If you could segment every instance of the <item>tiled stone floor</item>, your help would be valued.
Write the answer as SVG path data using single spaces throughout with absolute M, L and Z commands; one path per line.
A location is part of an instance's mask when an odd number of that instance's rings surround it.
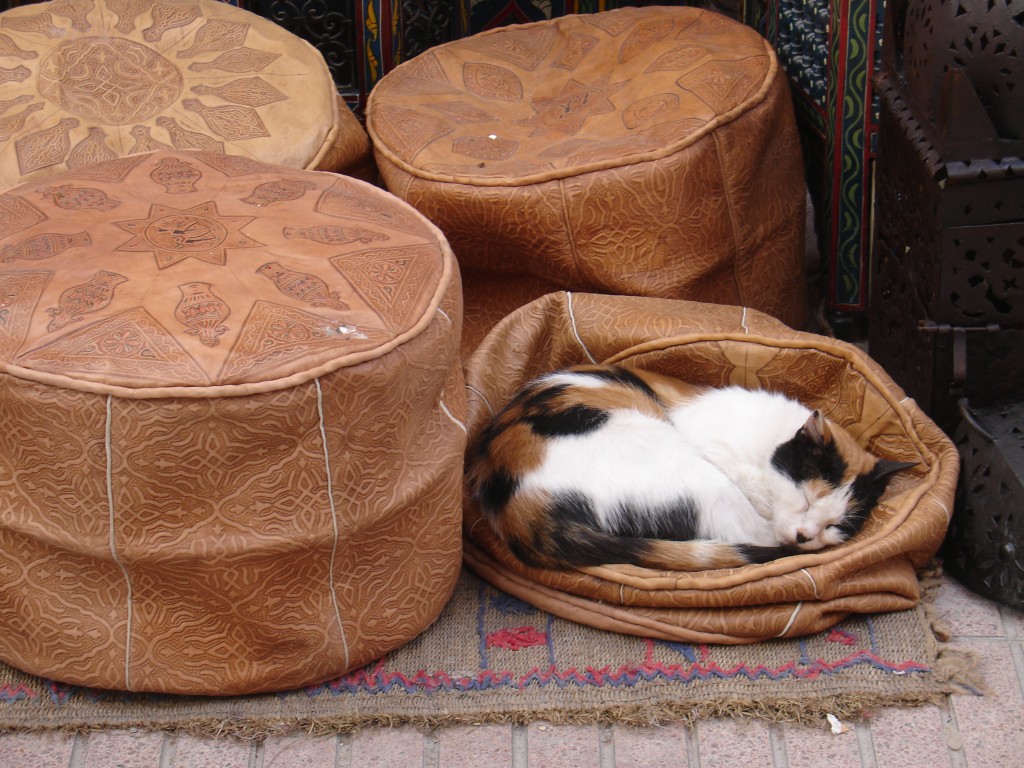
M 270 739 L 263 743 L 200 739 L 188 735 L 130 731 L 96 732 L 86 735 L 0 734 L 0 768 L 613 768 L 947 768 L 1024 768 L 1024 613 L 1010 610 L 971 593 L 947 576 L 937 597 L 937 609 L 953 632 L 953 643 L 976 651 L 990 694 L 982 697 L 954 695 L 938 706 L 879 710 L 841 735 L 833 735 L 828 728 L 745 720 L 703 720 L 691 727 L 678 723 L 640 729 L 621 726 L 555 726 L 539 722 L 522 727 L 491 725 L 456 727 L 423 732 L 408 728 L 369 729 L 350 735 L 322 738 L 298 735 Z

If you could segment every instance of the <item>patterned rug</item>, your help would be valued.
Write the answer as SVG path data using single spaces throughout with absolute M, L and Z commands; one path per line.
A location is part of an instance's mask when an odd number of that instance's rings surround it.
M 976 692 L 967 656 L 937 640 L 927 605 L 899 613 L 851 618 L 816 636 L 743 646 L 692 645 L 618 635 L 564 621 L 509 596 L 464 571 L 451 602 L 435 624 L 411 643 L 374 663 L 328 683 L 286 693 L 226 698 L 210 698 L 117 693 L 70 686 L 30 676 L 0 664 L 0 730 L 127 728 L 176 728 L 198 733 L 260 737 L 302 729 L 314 733 L 345 731 L 372 724 L 440 725 L 471 722 L 628 722 L 637 724 L 720 715 L 737 715 L 822 723 L 828 713 L 851 720 L 873 707 L 932 703 L 948 692 Z

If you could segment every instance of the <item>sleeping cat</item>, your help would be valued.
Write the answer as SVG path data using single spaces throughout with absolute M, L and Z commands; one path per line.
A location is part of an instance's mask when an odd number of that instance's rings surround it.
M 706 389 L 652 372 L 613 366 L 577 366 L 542 376 L 527 384 L 482 432 L 469 454 L 467 472 L 470 488 L 487 520 L 516 556 L 528 565 L 555 569 L 623 562 L 656 569 L 695 570 L 735 567 L 841 543 L 858 532 L 888 484 L 892 473 L 913 465 L 877 459 L 822 414 L 780 394 L 739 388 Z

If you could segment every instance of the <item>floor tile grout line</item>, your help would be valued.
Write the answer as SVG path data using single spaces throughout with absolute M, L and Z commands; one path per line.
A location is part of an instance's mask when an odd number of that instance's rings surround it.
M 873 734 L 871 728 L 870 720 L 868 720 L 854 722 L 854 729 L 857 740 L 858 750 L 861 764 L 861 768 L 877 768 L 878 764 L 877 757 L 874 749 Z
M 163 735 L 161 746 L 159 761 L 159 768 L 173 768 L 175 760 L 176 754 L 178 735 L 176 732 L 168 732 Z
M 1015 621 L 1010 609 L 1001 606 L 1000 613 L 1003 624 L 1013 665 L 1016 672 L 1020 694 L 1024 699 L 1024 647 L 1021 640 L 1017 635 Z
M 351 768 L 351 737 L 347 734 L 340 734 L 336 737 L 335 748 L 335 755 L 334 768 Z
M 954 635 L 950 638 L 949 642 L 953 644 L 960 643 L 980 643 L 991 644 L 1001 642 L 1006 642 L 1010 639 L 1004 636 L 988 635 Z
M 248 761 L 248 768 L 263 768 L 265 759 L 266 749 L 266 741 L 254 741 L 250 746 Z
M 968 768 L 968 764 L 964 753 L 963 740 L 957 721 L 953 699 L 951 695 L 946 695 L 943 699 L 940 709 L 942 714 L 942 726 L 943 734 L 946 744 L 951 768 Z
M 771 722 L 768 725 L 768 730 L 773 768 L 789 768 L 788 755 L 785 740 L 785 733 L 783 723 Z
M 423 734 L 422 747 L 422 764 L 423 768 L 440 768 L 440 736 L 437 728 L 433 728 Z
M 616 763 L 614 732 L 614 726 L 609 723 L 603 723 L 598 725 L 598 758 L 599 768 L 616 768 Z
M 696 720 L 694 723 L 689 723 L 685 724 L 684 733 L 688 768 L 700 768 L 701 761 L 700 757 L 699 738 L 699 732 Z
M 69 759 L 69 768 L 86 768 L 88 754 L 89 732 L 79 732 L 75 734 L 71 752 Z
M 511 730 L 511 768 L 528 768 L 528 735 L 527 726 L 520 724 L 513 724 Z

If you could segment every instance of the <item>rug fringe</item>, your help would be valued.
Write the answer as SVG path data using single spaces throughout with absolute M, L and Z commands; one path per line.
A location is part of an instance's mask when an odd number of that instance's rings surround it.
M 351 734 L 364 729 L 379 727 L 408 727 L 427 732 L 441 727 L 500 724 L 527 725 L 533 723 L 556 725 L 576 725 L 615 724 L 633 727 L 651 727 L 681 721 L 691 725 L 700 720 L 723 717 L 793 723 L 828 728 L 827 714 L 851 722 L 870 718 L 874 710 L 895 706 L 918 706 L 941 703 L 945 694 L 914 693 L 903 697 L 861 695 L 817 699 L 809 708 L 807 699 L 776 699 L 766 700 L 738 699 L 687 705 L 668 702 L 636 705 L 624 705 L 594 710 L 551 710 L 432 716 L 401 716 L 363 713 L 358 715 L 332 716 L 272 721 L 250 718 L 180 721 L 169 723 L 149 722 L 105 724 L 97 722 L 86 728 L 73 726 L 39 725 L 24 728 L 14 727 L 8 731 L 82 733 L 126 728 L 181 733 L 203 738 L 228 738 L 247 741 L 257 741 L 300 734 L 317 737 Z
M 750 691 L 736 690 L 712 701 L 652 701 L 654 695 L 630 702 L 581 707 L 553 701 L 550 705 L 509 707 L 492 712 L 449 712 L 440 706 L 428 712 L 413 709 L 397 713 L 372 710 L 378 703 L 362 703 L 343 712 L 303 711 L 300 715 L 286 710 L 246 714 L 240 709 L 206 713 L 185 707 L 125 717 L 109 712 L 89 720 L 86 726 L 74 710 L 61 708 L 47 716 L 20 722 L 9 720 L 2 725 L 3 731 L 20 732 L 58 731 L 68 733 L 134 728 L 149 731 L 181 732 L 202 737 L 229 738 L 258 741 L 303 733 L 313 736 L 348 734 L 364 728 L 405 726 L 425 730 L 457 725 L 549 723 L 553 725 L 618 724 L 632 726 L 653 726 L 675 721 L 693 723 L 702 719 L 720 717 L 758 719 L 776 722 L 793 722 L 826 728 L 828 714 L 850 723 L 871 717 L 872 712 L 885 707 L 941 704 L 951 694 L 979 695 L 988 692 L 979 672 L 979 654 L 953 645 L 951 632 L 934 604 L 941 581 L 941 564 L 934 561 L 920 571 L 921 599 L 915 609 L 917 626 L 925 631 L 925 647 L 918 646 L 920 657 L 928 665 L 930 683 L 925 689 L 908 681 L 901 691 L 889 689 L 883 694 L 864 689 L 829 695 L 790 697 L 780 691 L 769 698 L 753 698 Z
M 929 644 L 934 658 L 933 669 L 939 682 L 955 688 L 954 692 L 975 695 L 987 695 L 992 693 L 980 673 L 980 659 L 977 652 L 950 644 L 954 634 L 934 604 L 942 582 L 942 562 L 935 559 L 919 571 L 918 576 L 922 591 L 919 608 L 932 635 Z

